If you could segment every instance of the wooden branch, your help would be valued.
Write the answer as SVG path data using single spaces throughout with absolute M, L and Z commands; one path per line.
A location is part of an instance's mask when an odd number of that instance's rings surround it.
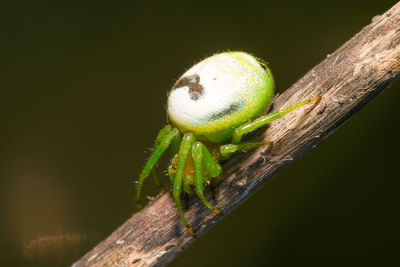
M 355 36 L 308 73 L 289 89 L 275 100 L 273 109 L 279 109 L 308 98 L 316 96 L 322 96 L 321 102 L 314 106 L 306 106 L 272 123 L 263 137 L 275 143 L 273 149 L 261 148 L 255 151 L 237 156 L 224 165 L 224 179 L 208 197 L 214 196 L 216 206 L 223 211 L 224 215 L 216 215 L 208 210 L 196 197 L 189 197 L 186 206 L 185 215 L 199 236 L 231 211 L 276 174 L 302 155 L 312 149 L 348 118 L 389 85 L 400 72 L 400 2 L 384 14 L 373 18 L 372 23 L 364 28 Z M 162 266 L 169 262 L 195 240 L 187 232 L 179 218 L 170 192 L 166 192 L 139 212 L 134 215 L 108 237 L 73 265 L 74 267 L 83 266 Z

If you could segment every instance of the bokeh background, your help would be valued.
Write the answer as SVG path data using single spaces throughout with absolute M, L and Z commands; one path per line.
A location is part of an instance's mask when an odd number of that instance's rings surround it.
M 0 3 L 0 82 L 1 86 L 0 123 L 0 266 L 69 266 L 134 213 L 134 181 L 141 169 L 157 132 L 166 122 L 165 104 L 167 91 L 181 74 L 195 62 L 218 51 L 241 50 L 249 52 L 268 61 L 276 79 L 277 91 L 282 92 L 314 66 L 371 21 L 374 16 L 383 13 L 396 2 L 387 0 L 283 1 L 248 1 L 210 2 L 136 1 L 112 3 L 19 1 Z M 398 136 L 400 85 L 399 81 L 370 103 L 309 154 L 293 164 L 187 249 L 171 266 L 399 266 L 400 216 L 400 183 L 398 167 L 400 144 Z M 158 188 L 150 181 L 145 184 L 145 195 L 155 195 Z

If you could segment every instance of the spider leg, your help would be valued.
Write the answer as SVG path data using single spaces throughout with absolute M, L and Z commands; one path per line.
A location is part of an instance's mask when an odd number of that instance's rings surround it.
M 169 123 L 168 125 L 167 125 L 162 129 L 161 129 L 157 135 L 154 147 L 155 149 L 159 146 L 163 139 L 173 128 Z
M 265 141 L 263 142 L 246 142 L 238 144 L 229 144 L 221 145 L 220 150 L 220 152 L 223 158 L 225 159 L 229 158 L 231 154 L 237 151 L 245 150 L 249 150 L 257 148 L 264 145 L 270 145 L 273 143 L 269 141 Z
M 172 141 L 171 143 L 170 154 L 171 158 L 172 158 L 179 152 L 179 148 L 182 140 L 181 134 L 180 134 L 176 136 L 175 136 Z
M 179 216 L 190 234 L 194 237 L 194 233 L 192 229 L 189 225 L 183 213 L 180 201 L 180 195 L 182 187 L 183 175 L 186 163 L 187 157 L 190 152 L 192 144 L 195 140 L 192 133 L 186 133 L 183 138 L 180 146 L 179 153 L 179 157 L 175 175 L 173 178 L 173 198 L 177 208 Z
M 219 167 L 219 172 L 221 169 L 219 164 L 214 161 L 211 155 L 212 162 L 208 162 L 209 158 L 204 157 L 205 153 L 204 152 L 205 149 L 210 154 L 207 149 L 201 142 L 196 142 L 192 145 L 192 149 L 191 153 L 193 161 L 195 175 L 194 178 L 195 186 L 195 190 L 198 196 L 205 206 L 206 206 L 214 212 L 219 215 L 220 211 L 210 204 L 206 199 L 204 195 L 204 188 L 203 181 L 204 177 L 203 164 L 207 166 L 208 165 L 211 170 L 214 171 L 214 176 L 217 172 L 216 173 L 216 169 L 218 169 L 217 164 Z M 215 177 L 219 175 L 219 173 L 215 176 Z M 204 162 L 207 161 L 207 163 Z
M 173 128 L 170 124 L 169 124 L 164 127 L 164 128 L 160 130 L 156 138 L 154 149 L 157 149 L 158 145 L 159 146 L 163 139 Z M 159 179 L 158 176 L 157 172 L 156 167 L 153 167 L 152 171 L 151 171 L 155 184 L 159 187 L 161 192 L 165 189 L 164 188 Z M 174 140 L 176 143 L 176 140 L 180 140 L 180 134 L 179 134 L 173 138 L 171 145 L 171 152 L 174 145 Z
M 174 137 L 179 134 L 179 130 L 175 128 L 172 129 L 172 130 L 163 136 L 162 140 L 157 144 L 155 149 L 147 162 L 144 167 L 141 173 L 138 181 L 138 185 L 136 195 L 136 204 L 138 209 L 141 209 L 140 198 L 141 191 L 144 180 L 148 177 L 157 162 L 166 149 L 167 149 L 171 142 Z
M 201 149 L 202 157 L 202 161 L 208 173 L 211 178 L 214 178 L 220 175 L 222 171 L 222 169 L 220 165 L 214 158 L 205 145 L 200 142 L 196 142 L 193 146 L 193 149 L 196 145 L 196 149 L 199 150 Z M 204 176 L 202 181 L 206 181 L 208 180 L 206 176 Z
M 194 193 L 192 189 L 191 190 L 191 185 L 193 182 L 193 175 L 191 174 L 187 174 L 189 175 L 184 176 L 183 181 L 183 187 L 185 192 L 189 194 L 193 194 Z
M 241 139 L 243 135 L 256 129 L 267 124 L 268 123 L 277 119 L 280 118 L 286 114 L 302 106 L 310 103 L 316 101 L 320 101 L 321 97 L 314 97 L 296 104 L 287 108 L 281 110 L 275 111 L 271 113 L 256 119 L 252 122 L 246 123 L 236 128 L 232 136 L 231 143 L 236 144 L 240 143 Z
M 162 192 L 164 189 L 164 188 L 160 181 L 158 177 L 157 171 L 155 167 L 154 166 L 151 172 L 155 183 L 157 187 L 159 187 Z

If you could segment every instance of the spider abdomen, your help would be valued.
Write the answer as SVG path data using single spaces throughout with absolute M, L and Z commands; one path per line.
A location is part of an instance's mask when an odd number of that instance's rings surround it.
M 270 70 L 253 56 L 243 52 L 225 52 L 209 57 L 195 65 L 182 75 L 169 94 L 168 103 L 168 114 L 171 121 L 181 132 L 192 132 L 198 140 L 219 143 L 228 141 L 231 137 L 234 129 L 240 125 L 263 114 L 269 107 L 273 97 L 274 83 Z

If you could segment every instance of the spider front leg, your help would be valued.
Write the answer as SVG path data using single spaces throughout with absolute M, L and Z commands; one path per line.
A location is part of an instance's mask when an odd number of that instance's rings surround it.
M 276 111 L 256 119 L 254 121 L 247 123 L 244 124 L 235 129 L 231 140 L 232 144 L 239 144 L 243 135 L 252 131 L 271 122 L 300 107 L 307 104 L 312 103 L 310 102 L 320 101 L 321 97 L 315 97 L 298 103 L 294 105 L 284 109 Z
M 157 135 L 156 140 L 154 145 L 154 149 L 157 149 L 158 145 L 159 146 L 163 139 L 173 128 L 170 124 L 168 124 L 162 129 L 161 129 Z M 156 166 L 152 168 L 151 173 L 153 177 L 155 183 L 160 189 L 162 192 L 164 189 L 158 177 Z M 174 140 L 180 137 L 180 135 L 177 135 L 172 141 L 171 147 L 175 146 L 174 145 Z
M 140 198 L 141 191 L 144 180 L 147 178 L 152 171 L 155 165 L 159 159 L 168 147 L 174 138 L 180 134 L 178 129 L 172 128 L 172 126 L 168 125 L 162 129 L 157 137 L 155 149 L 140 174 L 136 195 L 136 205 L 138 209 L 141 209 Z M 167 132 L 167 128 L 171 127 L 168 131 Z
M 190 133 L 186 133 L 183 138 L 180 147 L 179 152 L 179 156 L 176 170 L 175 174 L 172 178 L 173 182 L 173 198 L 177 208 L 179 216 L 190 234 L 194 236 L 194 233 L 192 229 L 189 225 L 183 213 L 180 201 L 180 197 L 182 186 L 184 170 L 186 165 L 187 157 L 191 150 L 192 144 L 195 140 L 194 136 Z M 172 170 L 170 171 L 171 168 L 169 168 L 169 172 L 172 173 Z
M 211 205 L 206 199 L 204 195 L 204 188 L 203 181 L 204 180 L 203 162 L 208 172 L 211 177 L 216 177 L 221 173 L 221 168 L 219 164 L 215 162 L 215 161 L 207 149 L 202 143 L 197 141 L 193 144 L 191 153 L 192 155 L 194 170 L 194 174 L 195 190 L 198 196 L 203 203 L 216 214 L 220 214 L 220 211 Z

